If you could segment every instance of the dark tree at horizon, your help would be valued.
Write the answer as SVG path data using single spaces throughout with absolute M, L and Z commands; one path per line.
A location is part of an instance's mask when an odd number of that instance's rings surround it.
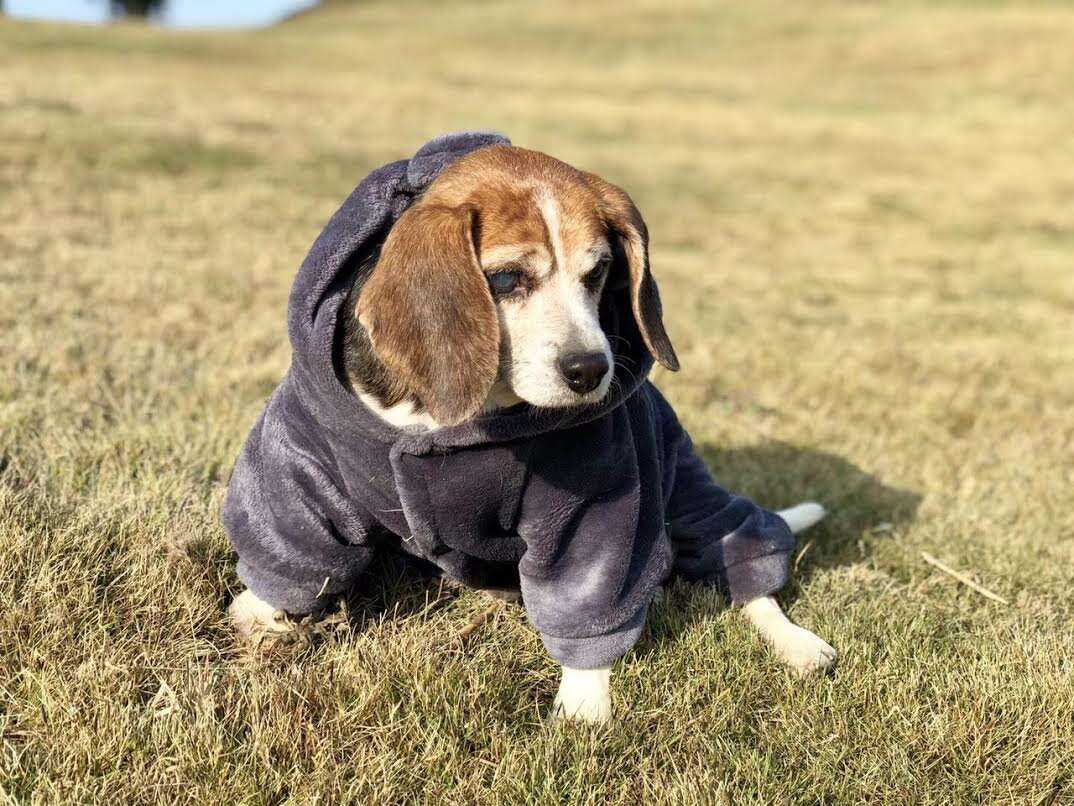
M 110 0 L 110 8 L 114 16 L 124 16 L 147 17 L 160 11 L 165 4 L 165 0 Z

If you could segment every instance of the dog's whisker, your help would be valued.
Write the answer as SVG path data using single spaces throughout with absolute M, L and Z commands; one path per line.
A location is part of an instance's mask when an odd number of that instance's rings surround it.
M 615 362 L 615 366 L 622 369 L 625 373 L 629 375 L 631 380 L 632 385 L 637 385 L 637 377 L 635 373 L 628 367 L 624 364 L 617 358 Z

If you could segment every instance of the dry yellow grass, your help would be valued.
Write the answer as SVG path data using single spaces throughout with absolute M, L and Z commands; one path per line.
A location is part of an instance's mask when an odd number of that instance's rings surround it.
M 385 802 L 1074 802 L 1074 449 L 1074 8 L 1057 4 L 765 3 L 339 3 L 261 33 L 177 34 L 125 24 L 102 30 L 0 21 L 0 790 L 12 801 Z M 509 608 L 460 650 L 448 641 L 485 603 L 471 592 L 435 604 L 419 582 L 375 583 L 331 633 L 286 656 L 250 662 L 236 646 L 222 611 L 237 582 L 217 511 L 235 452 L 289 359 L 283 324 L 288 285 L 314 234 L 360 177 L 444 130 L 488 126 L 625 185 L 646 214 L 682 374 L 657 376 L 723 482 L 775 507 L 807 497 L 826 502 L 834 515 L 803 542 L 789 609 L 842 651 L 834 678 L 799 682 L 778 666 L 748 629 L 709 592 L 678 587 L 654 615 L 648 637 L 615 673 L 618 724 L 604 732 L 543 726 L 556 674 L 518 608 Z M 1010 601 L 993 603 L 921 559 L 924 550 Z

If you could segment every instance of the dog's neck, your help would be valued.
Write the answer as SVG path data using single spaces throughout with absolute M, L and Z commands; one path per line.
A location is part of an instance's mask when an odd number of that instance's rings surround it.
M 356 395 L 368 409 L 385 422 L 398 428 L 429 430 L 437 428 L 438 424 L 427 411 L 417 409 L 416 405 L 410 401 L 405 401 L 389 406 L 384 406 L 376 395 L 362 390 L 356 383 L 353 388 Z
M 388 424 L 401 428 L 431 430 L 438 428 L 440 424 L 426 411 L 408 399 L 385 407 L 376 394 L 366 390 L 358 379 L 351 379 L 352 388 L 354 392 L 367 408 Z M 524 402 L 502 381 L 497 381 L 482 407 L 481 413 L 490 413 Z

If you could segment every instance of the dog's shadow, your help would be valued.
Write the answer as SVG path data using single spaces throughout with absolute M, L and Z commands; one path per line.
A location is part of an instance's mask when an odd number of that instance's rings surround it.
M 464 590 L 461 585 L 447 581 L 431 563 L 398 552 L 382 551 L 377 554 L 370 566 L 359 577 L 355 584 L 342 598 L 341 604 L 345 604 L 346 618 L 352 629 L 360 632 L 370 623 L 381 619 L 404 620 L 417 616 L 426 616 L 454 602 Z
M 721 487 L 748 497 L 767 509 L 776 510 L 811 500 L 822 504 L 828 513 L 823 521 L 797 537 L 791 580 L 779 597 L 786 603 L 792 603 L 808 580 L 819 571 L 847 565 L 864 560 L 873 541 L 889 539 L 914 518 L 922 497 L 915 492 L 890 486 L 842 458 L 825 452 L 772 441 L 745 448 L 726 448 L 706 443 L 695 446 Z M 711 615 L 712 610 L 691 601 L 692 586 L 673 585 L 668 598 L 649 619 L 648 630 L 635 651 L 647 655 L 657 644 L 670 640 L 696 620 Z

